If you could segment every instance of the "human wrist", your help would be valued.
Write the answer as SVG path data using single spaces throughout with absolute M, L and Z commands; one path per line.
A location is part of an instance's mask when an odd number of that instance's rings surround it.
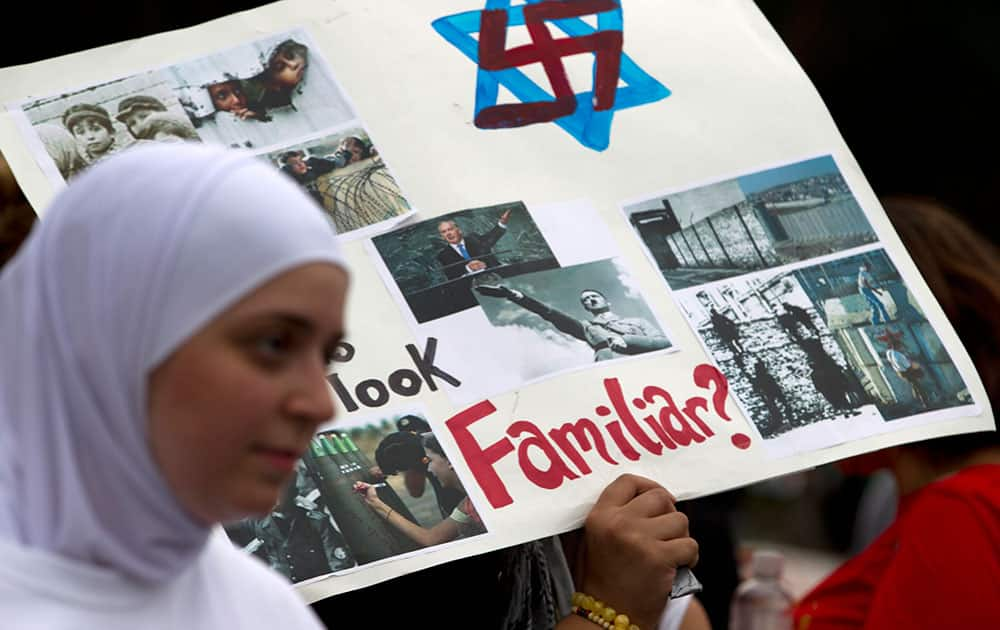
M 581 592 L 575 592 L 572 597 L 572 605 L 571 610 L 575 615 L 607 630 L 640 630 L 640 626 L 635 622 L 639 620 L 630 618 L 627 612 L 618 610 L 608 603 L 594 596 Z M 655 622 L 641 627 L 650 628 L 655 627 Z

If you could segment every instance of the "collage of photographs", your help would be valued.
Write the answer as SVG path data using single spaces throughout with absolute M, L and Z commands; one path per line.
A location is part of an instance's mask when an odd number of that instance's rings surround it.
M 344 239 L 365 238 L 365 249 L 418 344 L 436 338 L 433 362 L 462 383 L 444 390 L 454 405 L 467 405 L 563 374 L 679 350 L 670 329 L 646 296 L 662 287 L 641 286 L 637 278 L 650 270 L 629 268 L 604 214 L 584 200 L 541 204 L 517 201 L 451 211 L 439 208 L 418 220 L 367 128 L 305 30 L 295 28 L 189 61 L 21 103 L 19 123 L 43 170 L 58 187 L 109 155 L 147 143 L 189 141 L 217 144 L 249 151 L 296 181 L 323 210 Z M 815 450 L 889 431 L 906 424 L 952 417 L 973 403 L 967 384 L 882 243 L 832 156 L 822 156 L 686 189 L 647 195 L 622 204 L 620 220 L 664 280 L 670 298 L 728 381 L 732 395 L 774 458 Z M 296 479 L 267 516 L 229 525 L 230 539 L 297 583 L 489 533 L 426 415 L 411 411 L 365 419 L 353 415 L 316 435 L 310 452 L 298 462 Z
M 970 392 L 946 350 L 879 240 L 832 157 L 826 156 L 765 170 L 684 191 L 662 194 L 624 205 L 626 217 L 706 351 L 727 378 L 737 401 L 776 455 L 820 448 L 891 430 L 891 421 L 972 404 Z
M 353 239 L 412 215 L 411 207 L 330 68 L 303 29 L 276 34 L 192 60 L 99 84 L 21 103 L 22 121 L 37 141 L 38 160 L 54 185 L 60 186 L 106 156 L 146 143 L 188 141 L 211 143 L 251 151 L 290 176 L 324 208 L 340 234 Z
M 354 418 L 320 431 L 313 439 L 310 451 L 297 463 L 296 476 L 270 514 L 261 518 L 245 519 L 225 527 L 230 540 L 296 583 L 486 533 L 487 529 L 451 462 L 436 438 L 424 412 L 410 410 L 361 420 Z
M 457 405 L 471 402 L 593 364 L 676 349 L 666 326 L 656 317 L 595 210 L 586 203 L 564 203 L 528 208 L 523 202 L 517 202 L 444 214 L 373 237 L 370 251 L 381 274 L 417 335 L 447 340 L 439 346 L 437 360 L 463 382 L 461 388 L 447 392 Z

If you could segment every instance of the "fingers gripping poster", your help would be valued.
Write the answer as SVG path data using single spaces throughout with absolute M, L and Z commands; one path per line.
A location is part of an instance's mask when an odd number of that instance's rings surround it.
M 352 268 L 347 335 L 328 370 L 339 416 L 318 432 L 288 489 L 269 515 L 229 525 L 231 540 L 286 574 L 311 601 L 446 561 L 576 528 L 603 487 L 624 471 L 655 478 L 681 499 L 700 496 L 891 445 L 994 426 L 992 411 L 967 354 L 910 260 L 819 96 L 751 0 L 644 2 L 640 0 L 426 0 L 419 3 L 289 0 L 201 25 L 0 72 L 0 147 L 41 218 L 52 195 L 97 161 L 146 142 L 205 142 L 250 152 L 300 183 L 336 227 Z

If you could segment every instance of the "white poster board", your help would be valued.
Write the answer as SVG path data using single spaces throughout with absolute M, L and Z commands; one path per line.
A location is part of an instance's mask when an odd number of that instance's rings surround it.
M 68 176 L 131 144 L 196 134 L 201 141 L 237 145 L 290 171 L 297 155 L 308 164 L 301 181 L 340 225 L 353 275 L 348 318 L 350 335 L 329 378 L 342 415 L 315 443 L 314 457 L 345 468 L 309 474 L 363 477 L 378 444 L 351 449 L 358 436 L 393 434 L 396 422 L 416 407 L 453 465 L 485 533 L 431 548 L 402 550 L 300 582 L 310 601 L 453 559 L 577 528 L 602 487 L 624 471 L 652 477 L 685 500 L 892 445 L 995 427 L 988 400 L 967 354 L 911 261 L 814 88 L 751 0 L 620 0 L 592 15 L 570 15 L 549 23 L 549 34 L 570 44 L 540 45 L 520 22 L 533 19 L 531 4 L 497 2 L 484 22 L 481 2 L 450 0 L 395 2 L 288 0 L 205 24 L 0 72 L 0 148 L 43 221 L 46 205 Z M 128 129 L 138 95 L 158 99 L 147 111 L 158 124 Z M 258 79 L 270 69 L 292 75 L 288 89 L 269 92 Z M 466 255 L 445 236 L 449 228 L 482 247 Z M 333 527 L 343 520 L 332 500 L 321 511 Z M 566 70 L 548 77 L 537 61 L 545 57 Z M 303 48 L 278 57 L 289 39 Z M 324 496 L 320 486 L 301 495 Z

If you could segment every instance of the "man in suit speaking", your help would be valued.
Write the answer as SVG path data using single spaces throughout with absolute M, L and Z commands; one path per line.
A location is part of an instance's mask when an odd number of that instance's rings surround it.
M 478 273 L 499 264 L 491 249 L 506 232 L 511 211 L 507 210 L 500 217 L 497 225 L 484 234 L 464 234 L 454 220 L 442 221 L 438 226 L 438 232 L 447 244 L 437 253 L 437 259 L 448 279 L 453 280 L 464 276 Z

